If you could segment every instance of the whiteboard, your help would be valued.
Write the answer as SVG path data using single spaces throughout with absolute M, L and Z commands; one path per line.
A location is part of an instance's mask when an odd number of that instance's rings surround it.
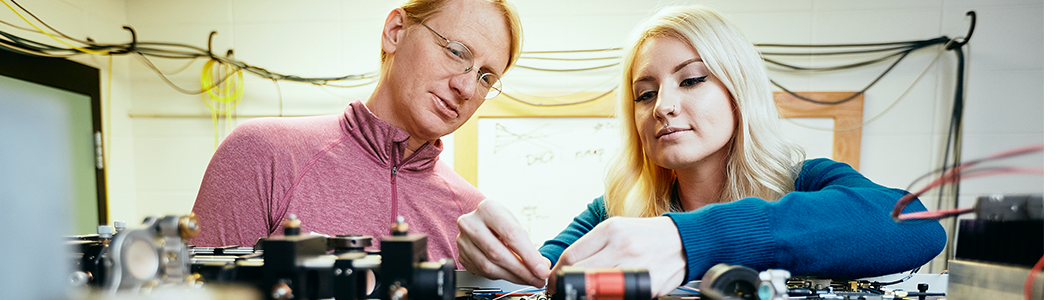
M 490 199 L 498 201 L 511 211 L 528 231 L 533 243 L 538 247 L 561 231 L 596 198 L 603 194 L 603 181 L 606 165 L 618 150 L 618 138 L 617 121 L 611 118 L 478 118 L 478 188 Z
M 604 192 L 603 180 L 607 165 L 618 150 L 619 142 L 618 121 L 612 118 L 478 118 L 478 188 L 490 199 L 496 200 L 513 213 L 529 234 L 532 242 L 538 247 L 567 227 L 576 216 L 585 210 L 588 204 Z M 801 118 L 793 121 L 781 121 L 780 131 L 782 135 L 791 139 L 806 150 L 807 158 L 831 157 L 833 134 L 833 118 Z

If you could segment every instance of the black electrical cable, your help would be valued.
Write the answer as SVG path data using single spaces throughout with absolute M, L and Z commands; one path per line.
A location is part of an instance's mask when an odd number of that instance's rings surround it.
M 945 152 L 942 160 L 943 164 L 950 160 L 951 148 L 952 145 L 952 165 L 956 166 L 960 164 L 961 156 L 961 128 L 962 124 L 964 99 L 963 95 L 964 83 L 964 70 L 965 64 L 962 46 L 953 48 L 958 61 L 956 86 L 950 124 L 948 131 Z M 958 197 L 960 188 L 959 174 L 955 174 L 959 178 L 951 185 L 953 196 L 953 204 L 952 208 L 957 209 L 959 205 Z M 941 209 L 942 199 L 945 189 L 939 189 L 938 196 L 938 203 L 937 207 Z M 947 245 L 953 245 L 955 234 L 950 234 L 948 237 Z M 956 232 L 957 223 L 953 222 L 950 232 Z M 950 247 L 948 256 L 951 256 L 954 251 L 954 247 Z
M 900 42 L 908 45 L 904 47 L 897 47 L 897 49 L 906 49 L 903 51 L 897 52 L 883 57 L 846 65 L 840 66 L 817 68 L 799 67 L 791 65 L 779 63 L 770 59 L 762 58 L 767 62 L 802 71 L 831 71 L 863 66 L 883 61 L 885 59 L 894 56 L 899 56 L 893 63 L 863 89 L 847 98 L 835 101 L 824 101 L 808 98 L 791 91 L 770 78 L 770 82 L 785 92 L 801 100 L 816 104 L 827 105 L 836 105 L 848 102 L 863 94 L 870 88 L 886 75 L 900 62 L 912 52 L 930 46 L 950 41 L 950 39 L 943 37 L 920 41 Z M 795 45 L 765 44 L 772 46 L 797 47 L 850 47 L 853 45 Z M 850 54 L 854 52 L 828 52 L 829 55 Z M 896 43 L 888 43 L 886 44 L 874 44 L 877 45 L 892 45 Z M 885 50 L 892 50 L 896 48 L 889 48 Z
M 815 68 L 811 67 L 801 67 L 783 63 L 768 58 L 762 57 L 765 62 L 784 67 L 798 71 L 833 71 L 854 68 L 878 63 L 892 57 L 902 55 L 906 51 L 902 51 L 878 58 L 860 62 L 837 66 L 827 67 L 819 67 Z
M 913 275 L 917 273 L 921 268 L 922 267 L 918 267 L 910 271 L 910 274 L 900 279 L 894 281 L 888 282 L 879 283 L 880 286 L 885 286 L 897 284 L 905 281 L 913 277 Z
M 949 39 L 945 37 L 932 38 L 934 39 L 885 43 L 863 44 L 824 44 L 820 45 L 806 44 L 756 44 L 755 46 L 759 48 L 779 47 L 788 48 L 846 48 L 875 47 L 901 45 L 896 47 L 873 49 L 847 51 L 814 53 L 814 52 L 803 53 L 795 52 L 762 52 L 765 55 L 838 55 L 859 54 L 913 48 L 920 48 L 936 44 L 949 42 Z
M 762 44 L 755 44 L 756 47 L 768 47 L 791 48 L 840 48 L 863 47 L 894 46 L 892 45 L 905 45 L 918 42 L 919 41 L 902 41 L 900 42 L 872 43 L 860 44 L 770 44 L 766 43 Z
M 266 69 L 250 65 L 232 58 L 216 56 L 206 49 L 181 44 L 152 42 L 137 42 L 135 33 L 130 27 L 126 27 L 132 34 L 132 43 L 107 45 L 97 44 L 91 41 L 78 41 L 88 45 L 84 49 L 106 52 L 110 55 L 137 54 L 172 87 L 183 93 L 193 92 L 178 87 L 166 78 L 160 70 L 147 60 L 147 56 L 174 59 L 214 58 L 219 62 L 270 80 L 282 80 L 311 83 L 317 85 L 326 85 L 330 82 L 354 80 L 367 80 L 372 81 L 378 77 L 378 72 L 373 72 L 336 77 L 315 77 L 311 78 L 274 73 Z M 23 38 L 0 30 L 0 35 L 8 39 L 0 39 L 0 49 L 24 55 L 48 57 L 67 57 L 85 53 L 75 49 L 58 47 Z M 363 84 L 355 84 L 350 86 L 360 86 Z
M 918 46 L 913 44 L 903 46 L 886 48 L 851 51 L 827 52 L 760 52 L 761 55 L 782 56 L 820 56 L 843 55 L 850 55 L 883 52 L 897 50 L 907 50 Z
M 866 87 L 847 98 L 835 101 L 822 101 L 805 97 L 789 90 L 770 78 L 770 82 L 785 92 L 801 100 L 817 104 L 828 105 L 836 105 L 848 102 L 863 94 L 887 74 L 901 61 L 910 53 L 909 51 L 905 52 L 882 73 L 878 76 L 870 83 Z
M 973 11 L 968 11 L 965 15 L 970 17 L 970 24 L 968 32 L 961 40 L 951 40 L 946 46 L 946 50 L 953 50 L 957 58 L 957 75 L 953 106 L 951 114 L 950 126 L 948 130 L 946 148 L 944 152 L 943 165 L 950 160 L 951 146 L 952 145 L 953 160 L 952 165 L 955 166 L 959 165 L 961 154 L 961 132 L 963 113 L 964 97 L 965 59 L 962 47 L 967 44 L 974 31 L 976 23 L 976 13 Z M 959 180 L 952 184 L 953 198 L 953 209 L 959 208 L 959 203 L 958 199 L 960 187 Z M 937 207 L 938 209 L 942 209 L 942 200 L 944 189 L 939 189 Z M 955 233 L 948 235 L 947 245 L 953 245 Z M 954 221 L 951 225 L 950 232 L 956 232 L 958 222 Z M 955 249 L 951 246 L 947 255 L 950 258 Z
M 14 0 L 9 0 L 14 4 L 25 12 L 33 18 L 42 24 L 46 27 L 52 30 L 59 35 L 68 39 L 86 44 L 86 45 L 90 44 L 85 42 L 71 37 L 52 27 L 42 20 L 36 16 L 30 11 L 26 9 Z

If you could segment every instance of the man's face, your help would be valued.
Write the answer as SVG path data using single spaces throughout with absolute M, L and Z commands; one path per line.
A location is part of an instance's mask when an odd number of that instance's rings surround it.
M 481 85 L 479 74 L 491 73 L 500 75 L 508 63 L 510 44 L 509 30 L 499 10 L 487 1 L 471 0 L 457 0 L 450 2 L 438 12 L 422 23 L 409 19 L 406 23 L 406 30 L 393 55 L 393 63 L 385 83 L 390 91 L 394 125 L 404 129 L 410 134 L 414 142 L 429 142 L 453 132 L 469 119 L 484 101 L 486 88 Z M 453 54 L 439 35 L 449 40 L 463 43 L 472 53 L 471 69 L 466 72 L 454 62 Z M 429 26 L 434 32 L 423 25 Z

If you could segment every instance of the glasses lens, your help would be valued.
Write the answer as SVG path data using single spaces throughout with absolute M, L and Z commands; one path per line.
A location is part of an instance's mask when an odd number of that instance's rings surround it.
M 450 57 L 454 60 L 454 64 L 458 67 L 461 72 L 465 73 L 471 70 L 473 63 L 473 57 L 471 51 L 466 46 L 459 42 L 451 41 L 445 47 Z
M 502 84 L 498 76 L 491 73 L 484 74 L 482 82 L 493 82 L 486 90 L 486 94 L 484 98 L 487 99 L 492 99 L 496 97 L 501 93 L 502 89 Z

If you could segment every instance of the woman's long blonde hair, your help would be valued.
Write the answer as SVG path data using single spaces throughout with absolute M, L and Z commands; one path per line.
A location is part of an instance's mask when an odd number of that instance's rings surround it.
M 644 153 L 635 124 L 632 82 L 632 67 L 642 46 L 648 39 L 665 36 L 680 39 L 693 47 L 715 78 L 725 86 L 731 96 L 736 115 L 737 124 L 728 148 L 730 160 L 727 165 L 726 180 L 720 202 L 728 202 L 748 197 L 776 200 L 793 189 L 793 181 L 798 171 L 796 165 L 804 159 L 804 153 L 799 147 L 782 138 L 778 132 L 778 114 L 769 85 L 765 67 L 757 50 L 731 22 L 712 9 L 704 7 L 672 7 L 661 11 L 643 23 L 631 36 L 622 65 L 623 75 L 618 91 L 617 108 L 624 142 L 619 153 L 611 164 L 605 180 L 605 199 L 609 216 L 654 217 L 671 210 L 671 198 L 676 178 L 673 171 L 659 167 Z

